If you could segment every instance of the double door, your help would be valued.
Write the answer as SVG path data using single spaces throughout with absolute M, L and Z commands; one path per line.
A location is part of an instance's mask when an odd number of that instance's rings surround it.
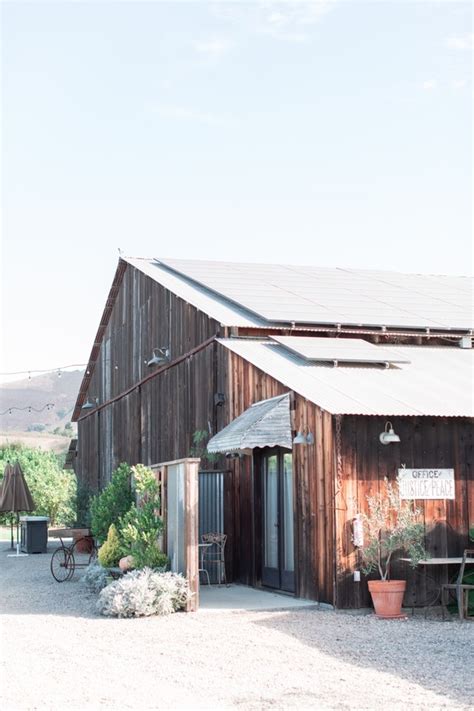
M 266 451 L 261 457 L 262 544 L 262 584 L 266 586 L 290 592 L 295 592 L 294 555 L 293 489 L 293 477 L 292 454 L 281 449 L 277 448 Z

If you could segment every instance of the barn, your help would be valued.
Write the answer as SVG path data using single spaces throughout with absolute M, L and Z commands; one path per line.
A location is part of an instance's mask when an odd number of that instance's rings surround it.
M 423 509 L 427 549 L 433 557 L 459 556 L 467 545 L 469 525 L 474 522 L 473 419 L 472 281 L 466 277 L 406 274 L 383 271 L 120 257 L 74 410 L 78 433 L 75 467 L 79 479 L 96 489 L 103 487 L 120 461 L 152 465 L 196 455 L 196 442 L 204 442 L 199 483 L 199 513 L 227 533 L 226 579 L 257 587 L 271 588 L 341 608 L 356 608 L 368 605 L 366 578 L 358 580 L 359 554 L 353 540 L 353 521 L 366 507 L 366 496 L 378 490 L 386 477 L 393 482 L 402 468 L 412 477 L 422 470 L 443 472 L 443 492 L 412 482 L 413 496 Z M 450 576 L 449 566 L 436 566 L 435 574 L 398 562 L 393 571 L 408 579 L 407 602 L 422 603 L 432 587 Z

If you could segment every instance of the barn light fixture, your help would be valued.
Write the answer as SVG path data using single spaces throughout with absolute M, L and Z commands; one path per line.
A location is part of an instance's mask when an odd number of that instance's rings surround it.
M 297 444 L 310 445 L 314 444 L 314 436 L 311 432 L 307 432 L 305 435 L 302 431 L 298 431 L 296 435 L 293 439 L 293 445 Z
M 236 451 L 230 451 L 225 453 L 225 457 L 228 459 L 237 459 L 241 457 L 242 455 L 242 454 Z
M 154 348 L 152 352 L 152 358 L 147 362 L 147 366 L 150 367 L 163 364 L 169 361 L 170 357 L 170 353 L 168 348 Z
M 214 394 L 214 405 L 216 406 L 220 406 L 224 404 L 225 400 L 225 394 L 220 392 L 218 392 Z
M 387 420 L 384 431 L 379 435 L 380 442 L 385 445 L 396 442 L 400 442 L 400 437 L 395 433 L 391 422 Z
M 93 409 L 97 406 L 99 402 L 99 398 L 97 397 L 92 398 L 92 402 L 90 399 L 89 401 L 89 396 L 88 396 L 85 403 L 83 404 L 81 409 L 84 410 L 89 410 Z

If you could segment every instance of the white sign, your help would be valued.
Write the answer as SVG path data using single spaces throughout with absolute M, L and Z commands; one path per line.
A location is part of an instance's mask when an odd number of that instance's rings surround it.
M 398 470 L 398 478 L 400 498 L 409 500 L 418 499 L 455 499 L 454 469 L 413 469 L 403 468 Z

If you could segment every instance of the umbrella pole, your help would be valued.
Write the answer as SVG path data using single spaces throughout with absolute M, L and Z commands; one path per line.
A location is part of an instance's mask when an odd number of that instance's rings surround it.
M 14 546 L 14 542 L 13 523 L 13 513 L 10 517 L 11 531 L 11 547 L 13 550 Z
M 16 553 L 14 554 L 8 554 L 7 558 L 8 557 L 26 557 L 29 555 L 26 553 L 20 553 L 19 531 L 19 512 L 17 512 L 17 534 Z

